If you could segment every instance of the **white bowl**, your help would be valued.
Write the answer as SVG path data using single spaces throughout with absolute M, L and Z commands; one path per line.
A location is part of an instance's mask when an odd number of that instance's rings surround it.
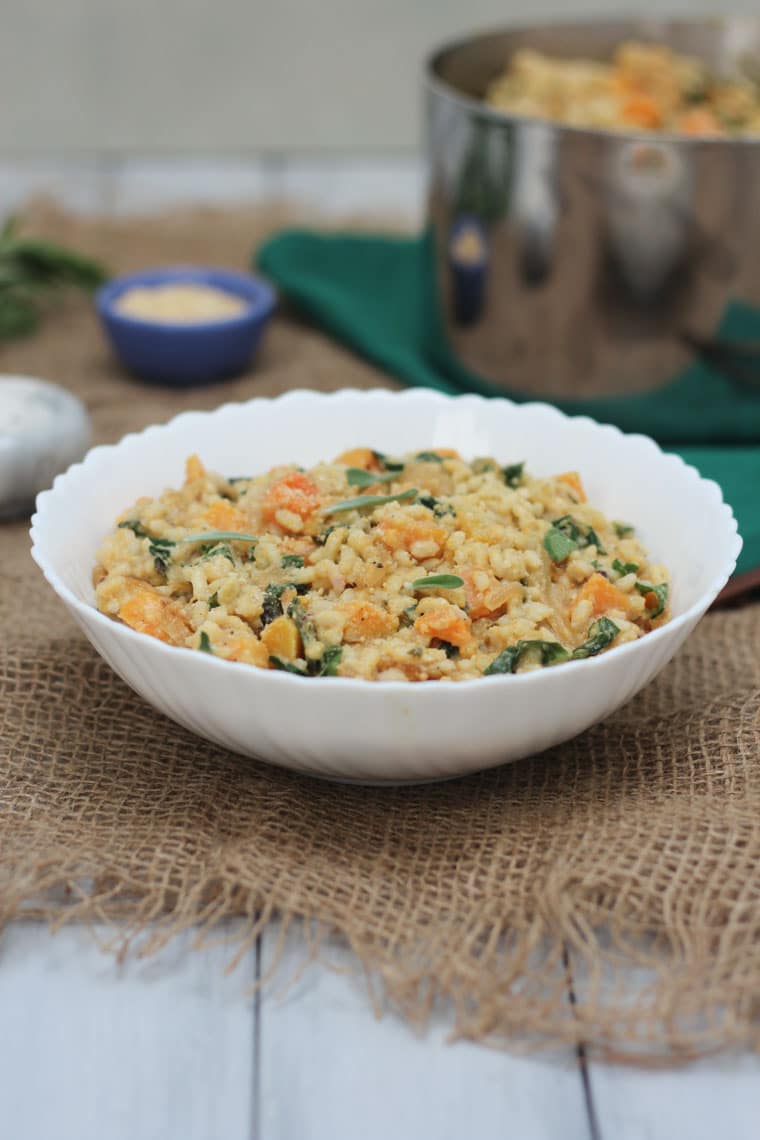
M 213 412 L 190 412 L 109 446 L 96 447 L 39 496 L 32 524 L 33 557 L 97 650 L 131 687 L 161 712 L 193 732 L 239 753 L 321 776 L 376 782 L 447 778 L 518 759 L 569 739 L 615 711 L 656 675 L 678 649 L 731 575 L 741 546 L 734 518 L 718 487 L 644 436 L 627 435 L 584 417 L 568 418 L 549 405 L 466 396 L 450 398 L 423 389 L 398 393 L 346 390 L 330 395 L 298 390 L 277 399 L 225 405 Z M 141 495 L 155 495 L 181 481 L 185 457 L 196 451 L 209 467 L 230 475 L 259 473 L 278 463 L 297 462 L 307 466 L 361 443 L 393 454 L 437 445 L 456 447 L 466 458 L 490 454 L 504 463 L 525 460 L 529 471 L 540 476 L 579 468 L 591 502 L 611 517 L 631 521 L 654 559 L 668 565 L 672 575 L 672 621 L 644 637 L 599 656 L 543 670 L 458 683 L 371 682 L 337 678 L 307 679 L 220 660 L 196 651 L 172 647 L 109 619 L 96 610 L 91 575 L 96 551 L 118 514 Z

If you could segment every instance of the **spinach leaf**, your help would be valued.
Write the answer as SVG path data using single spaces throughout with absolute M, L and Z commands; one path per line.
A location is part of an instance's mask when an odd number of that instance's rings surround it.
M 565 560 L 574 551 L 578 548 L 578 542 L 552 524 L 547 531 L 543 541 L 544 548 L 554 562 L 559 563 Z
M 609 646 L 620 631 L 618 626 L 607 617 L 601 617 L 589 627 L 587 640 L 570 654 L 573 660 L 584 659 L 597 654 Z
M 526 653 L 533 651 L 539 652 L 541 666 L 549 666 L 568 659 L 568 653 L 560 643 L 541 640 L 520 640 L 514 644 L 504 649 L 484 671 L 484 675 L 490 675 L 515 673 L 518 665 Z
M 320 675 L 327 676 L 339 676 L 339 668 L 342 656 L 342 645 L 335 645 L 325 648 L 320 665 Z
M 328 515 L 344 511 L 372 508 L 391 502 L 406 502 L 416 499 L 418 492 L 416 488 L 411 488 L 403 492 L 389 495 L 377 495 L 359 496 L 355 498 L 342 501 L 325 508 L 323 514 Z
M 661 615 L 667 606 L 669 594 L 669 587 L 667 583 L 654 585 L 643 582 L 635 582 L 635 588 L 640 594 L 644 595 L 647 602 L 648 618 L 655 618 Z M 651 593 L 656 599 L 656 604 L 650 608 L 647 597 Z
M 153 560 L 156 571 L 160 574 L 166 575 L 171 559 L 171 548 L 175 547 L 175 542 L 171 539 L 152 536 L 138 520 L 125 520 L 118 524 L 119 528 L 131 530 L 136 537 L 149 539 L 148 551 Z
M 383 453 L 373 449 L 372 453 L 374 457 L 386 471 L 393 472 L 399 472 L 403 471 L 405 465 L 402 461 L 396 460 L 389 457 Z
M 639 565 L 631 562 L 623 562 L 617 558 L 612 561 L 612 569 L 621 576 L 624 576 L 630 573 L 634 573 L 639 570 Z
M 592 545 L 596 546 L 599 554 L 606 553 L 597 534 L 591 526 L 580 522 L 569 515 L 565 515 L 554 521 L 552 526 L 564 534 L 576 544 L 577 548 L 584 548 Z
M 136 537 L 143 538 L 151 538 L 150 534 L 145 530 L 141 523 L 137 520 L 126 520 L 118 523 L 118 528 L 131 530 Z
M 208 634 L 203 630 L 200 635 L 199 645 L 198 648 L 202 651 L 213 654 L 213 652 Z
M 273 655 L 269 657 L 270 664 L 276 669 L 303 677 L 326 676 L 339 676 L 338 669 L 342 655 L 342 645 L 338 645 L 325 648 L 321 659 L 309 662 L 306 668 Z
M 431 495 L 419 495 L 417 502 L 433 512 L 434 516 L 438 518 L 442 518 L 448 515 L 452 517 L 456 517 L 456 512 L 454 507 L 450 504 L 445 504 Z
M 464 580 L 460 577 L 456 575 L 446 574 L 433 575 L 413 581 L 410 585 L 411 590 L 442 589 L 456 589 L 464 586 Z
M 510 488 L 515 489 L 522 485 L 525 462 L 521 462 L 505 466 L 502 470 L 505 482 Z
M 262 611 L 262 626 L 266 626 L 272 621 L 283 614 L 283 609 L 281 599 L 282 594 L 287 590 L 291 589 L 295 590 L 297 595 L 301 596 L 308 593 L 310 586 L 306 584 L 290 583 L 271 583 L 265 588 Z
M 438 647 L 444 650 L 447 658 L 450 659 L 455 659 L 459 657 L 460 652 L 460 648 L 442 639 Z
M 275 669 L 308 678 L 309 674 L 307 670 L 293 663 L 286 661 L 275 655 L 270 655 L 269 662 Z
M 172 540 L 161 538 L 151 538 L 149 542 L 149 553 L 153 560 L 156 571 L 161 574 L 166 575 L 172 558 L 171 551 L 175 544 Z
M 432 462 L 441 464 L 444 458 L 433 451 L 420 451 L 415 457 L 417 461 Z
M 201 546 L 201 561 L 205 561 L 218 556 L 223 556 L 229 560 L 234 566 L 235 559 L 230 546 L 226 543 L 208 543 Z
M 282 557 L 281 564 L 283 568 L 303 568 L 305 563 L 303 555 L 295 554 L 287 554 Z
M 262 613 L 262 626 L 266 626 L 278 617 L 282 615 L 283 611 L 281 600 L 281 595 L 287 587 L 284 585 L 270 583 L 266 588 L 264 594 Z
M 397 476 L 397 472 L 393 471 L 386 473 L 369 472 L 360 468 L 349 467 L 346 472 L 346 478 L 349 485 L 364 488 L 380 483 L 393 481 Z
M 313 621 L 304 608 L 300 600 L 297 597 L 288 607 L 287 614 L 295 623 L 301 636 L 304 646 L 305 647 L 318 640 L 316 629 Z
M 209 610 L 216 608 L 219 606 L 218 592 L 216 590 L 209 598 L 207 603 Z
M 618 538 L 623 538 L 635 534 L 635 528 L 628 524 L 618 521 L 613 521 L 612 525 Z

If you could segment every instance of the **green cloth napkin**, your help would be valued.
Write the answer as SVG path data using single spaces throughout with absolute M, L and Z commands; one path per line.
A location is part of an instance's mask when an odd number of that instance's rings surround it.
M 493 385 L 464 369 L 449 352 L 435 301 L 431 239 L 347 234 L 325 235 L 293 229 L 272 238 L 257 251 L 258 267 L 307 315 L 328 332 L 403 381 L 449 393 L 473 392 L 509 397 L 518 401 L 531 398 Z M 742 573 L 760 567 L 760 389 L 745 388 L 705 364 L 695 363 L 663 388 L 639 395 L 551 401 L 568 414 L 585 414 L 628 431 L 645 433 L 719 483 L 737 518 L 744 545 L 736 571 Z M 734 340 L 760 340 L 760 313 L 747 306 L 732 302 L 725 314 L 718 333 Z

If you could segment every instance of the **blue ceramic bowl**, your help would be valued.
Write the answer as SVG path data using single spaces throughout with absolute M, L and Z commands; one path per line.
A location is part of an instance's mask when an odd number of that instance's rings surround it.
M 166 267 L 115 278 L 103 287 L 96 296 L 96 305 L 113 348 L 128 369 L 145 380 L 176 387 L 192 386 L 230 377 L 246 369 L 258 345 L 274 306 L 274 294 L 268 285 L 248 274 L 231 270 L 196 267 Z M 247 303 L 244 311 L 232 317 L 188 324 L 151 321 L 121 313 L 116 307 L 117 299 L 130 288 L 174 284 L 198 283 L 213 286 L 243 299 Z

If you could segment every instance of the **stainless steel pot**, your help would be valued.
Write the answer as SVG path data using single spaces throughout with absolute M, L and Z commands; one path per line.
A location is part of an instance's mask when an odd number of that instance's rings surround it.
M 722 20 L 593 22 L 526 28 L 483 35 L 442 47 L 427 65 L 429 182 L 429 216 L 434 240 L 436 288 L 441 320 L 450 347 L 463 366 L 497 385 L 537 395 L 578 396 L 642 391 L 665 384 L 699 352 L 745 369 L 755 350 L 760 378 L 760 346 L 735 345 L 719 336 L 719 324 L 729 302 L 741 301 L 760 308 L 760 138 L 702 140 L 670 135 L 578 129 L 509 115 L 486 106 L 481 97 L 514 50 L 528 46 L 561 57 L 608 58 L 621 40 L 661 41 L 700 58 L 721 75 L 760 67 L 760 20 Z

